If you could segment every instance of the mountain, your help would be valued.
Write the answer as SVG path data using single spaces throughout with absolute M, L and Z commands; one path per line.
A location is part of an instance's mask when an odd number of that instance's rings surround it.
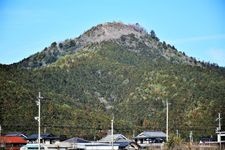
M 118 22 L 114 22 L 97 25 L 76 38 L 72 39 L 68 39 L 62 42 L 54 42 L 42 51 L 31 56 L 15 64 L 9 65 L 0 65 L 0 88 L 1 116 L 0 121 L 4 132 L 11 131 L 22 131 L 30 133 L 36 132 L 37 128 L 37 123 L 34 119 L 37 114 L 36 98 L 39 90 L 44 98 L 42 101 L 42 131 L 51 132 L 58 135 L 78 136 L 90 139 L 98 139 L 104 135 L 110 127 L 110 121 L 113 114 L 115 118 L 115 132 L 119 132 L 130 136 L 143 130 L 165 130 L 165 124 L 166 110 L 165 101 L 169 101 L 169 133 L 175 133 L 177 129 L 183 138 L 188 138 L 189 132 L 193 131 L 195 138 L 199 137 L 203 135 L 213 135 L 217 126 L 216 118 L 219 111 L 224 117 L 225 95 L 225 69 L 215 64 L 201 62 L 177 50 L 174 46 L 160 41 L 153 30 L 148 33 L 145 29 L 138 24 L 129 25 Z
M 109 41 L 113 41 L 119 44 L 128 48 L 128 50 L 138 53 L 145 51 L 154 55 L 158 58 L 156 55 L 162 56 L 175 62 L 181 63 L 185 63 L 193 65 L 199 65 L 195 59 L 187 57 L 184 53 L 178 52 L 177 51 L 174 46 L 169 45 L 164 42 L 160 42 L 153 29 L 150 34 L 143 28 L 137 23 L 134 25 L 128 25 L 121 23 L 114 22 L 112 23 L 107 23 L 98 25 L 92 28 L 77 38 L 73 39 L 68 39 L 63 42 L 58 43 L 54 42 L 50 46 L 45 48 L 42 52 L 35 54 L 20 62 L 20 66 L 27 68 L 32 68 L 45 66 L 54 62 L 59 58 L 68 55 L 73 54 L 82 49 L 86 47 L 94 44 L 98 44 L 102 42 Z

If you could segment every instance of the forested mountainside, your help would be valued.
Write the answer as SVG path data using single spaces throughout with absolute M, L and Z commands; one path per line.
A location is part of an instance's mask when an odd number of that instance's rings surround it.
M 110 127 L 110 121 L 113 114 L 115 119 L 115 132 L 121 133 L 130 136 L 144 130 L 165 130 L 166 107 L 164 102 L 169 101 L 169 133 L 175 133 L 177 129 L 185 139 L 192 130 L 195 137 L 199 137 L 203 135 L 213 135 L 217 126 L 216 118 L 219 112 L 225 117 L 225 69 L 217 65 L 198 61 L 194 58 L 186 55 L 182 52 L 178 51 L 175 47 L 160 41 L 153 30 L 149 33 L 138 24 L 132 25 L 128 25 L 121 23 L 114 22 L 97 25 L 78 37 L 73 39 L 68 39 L 62 42 L 54 42 L 42 51 L 27 58 L 18 63 L 10 65 L 0 65 L 0 111 L 1 116 L 0 121 L 4 133 L 11 131 L 22 131 L 28 133 L 33 133 L 37 132 L 37 122 L 34 118 L 37 114 L 37 107 L 36 102 L 39 91 L 44 98 L 41 102 L 41 114 L 42 132 L 46 131 L 57 135 L 78 136 L 90 139 L 98 139 L 104 135 Z M 222 119 L 222 126 L 225 122 Z

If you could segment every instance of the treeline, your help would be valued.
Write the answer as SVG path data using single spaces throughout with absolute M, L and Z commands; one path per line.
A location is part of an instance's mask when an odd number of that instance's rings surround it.
M 42 102 L 42 131 L 51 132 L 58 135 L 77 136 L 83 137 L 88 139 L 99 138 L 106 134 L 108 129 L 110 129 L 110 121 L 113 114 L 115 118 L 115 132 L 120 132 L 131 137 L 133 133 L 137 134 L 143 130 L 161 130 L 165 131 L 165 122 L 166 112 L 165 101 L 169 100 L 169 127 L 170 133 L 175 133 L 178 129 L 182 137 L 186 137 L 191 130 L 197 138 L 203 135 L 213 135 L 217 126 L 215 120 L 219 111 L 224 117 L 225 77 L 222 68 L 210 68 L 179 63 L 175 63 L 156 52 L 158 49 L 142 49 L 143 43 L 136 47 L 141 51 L 138 52 L 130 50 L 126 45 L 121 46 L 118 42 L 109 41 L 87 47 L 82 51 L 59 58 L 56 62 L 45 67 L 33 69 L 22 69 L 16 65 L 6 66 L 0 66 L 0 88 L 1 116 L 0 121 L 3 128 L 3 133 L 11 131 L 24 131 L 30 133 L 37 133 L 37 123 L 34 119 L 37 114 L 37 108 L 36 101 L 39 90 L 44 98 Z M 224 119 L 221 124 L 225 124 Z

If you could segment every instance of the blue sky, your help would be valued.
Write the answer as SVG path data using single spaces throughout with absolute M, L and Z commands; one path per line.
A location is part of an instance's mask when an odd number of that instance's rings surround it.
M 41 51 L 55 41 L 59 42 L 69 38 L 75 38 L 93 26 L 104 22 L 119 21 L 130 24 L 138 23 L 148 31 L 154 30 L 161 41 L 165 41 L 173 45 L 179 50 L 184 52 L 188 55 L 196 58 L 202 61 L 216 63 L 221 66 L 225 66 L 225 0 L 0 0 L 0 64 L 10 64 L 21 60 L 37 52 Z

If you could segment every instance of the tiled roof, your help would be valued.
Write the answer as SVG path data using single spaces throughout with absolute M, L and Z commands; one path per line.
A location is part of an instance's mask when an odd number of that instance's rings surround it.
M 25 144 L 28 142 L 22 138 L 23 137 L 13 136 L 1 136 L 0 139 L 0 143 L 16 143 Z
M 41 139 L 48 139 L 52 140 L 55 139 L 59 139 L 59 137 L 57 137 L 52 134 L 41 134 L 40 137 L 41 135 Z M 34 140 L 38 139 L 38 134 L 33 134 L 29 136 L 26 138 L 29 140 Z
M 166 134 L 164 132 L 160 131 L 145 131 L 139 134 L 139 135 L 135 137 L 136 139 L 141 138 L 165 138 L 166 136 Z
M 19 132 L 11 132 L 5 135 L 6 136 L 16 136 L 20 137 L 27 138 L 27 135 L 23 133 Z
M 81 138 L 75 137 L 74 138 L 70 138 L 70 139 L 64 141 L 64 142 L 73 143 L 88 143 L 90 142 Z
M 121 134 L 114 134 L 113 137 L 113 141 L 116 142 L 127 142 L 130 140 L 128 139 L 124 136 Z M 103 138 L 100 140 L 98 141 L 101 142 L 106 143 L 110 143 L 112 140 L 112 135 L 107 135 L 107 136 Z

